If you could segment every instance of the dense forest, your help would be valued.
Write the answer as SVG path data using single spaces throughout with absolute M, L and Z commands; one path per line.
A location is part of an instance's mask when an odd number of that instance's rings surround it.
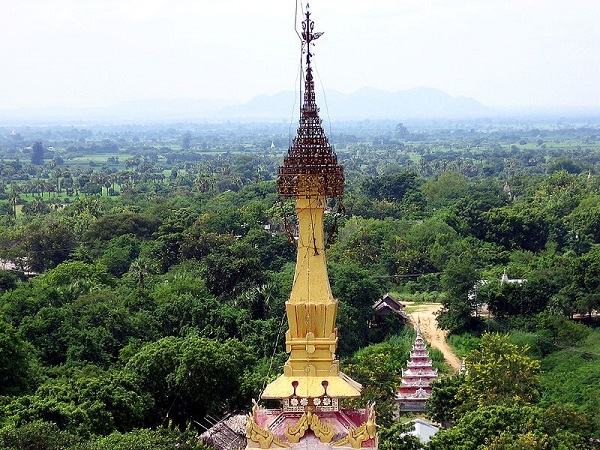
M 294 130 L 289 124 L 208 123 L 196 124 L 0 128 L 0 449 L 75 449 L 79 450 L 205 448 L 196 438 L 212 420 L 237 411 L 247 411 L 265 385 L 279 374 L 284 360 L 285 304 L 291 287 L 295 260 L 293 203 L 278 198 L 275 177 Z M 347 174 L 344 201 L 329 205 L 324 225 L 328 234 L 328 265 L 332 290 L 338 301 L 339 355 L 344 371 L 365 386 L 361 403 L 376 401 L 381 449 L 416 449 L 421 446 L 403 435 L 407 428 L 395 420 L 392 401 L 415 334 L 399 320 L 374 324 L 372 304 L 388 291 L 407 301 L 443 303 L 438 324 L 449 332 L 454 351 L 466 360 L 467 373 L 452 375 L 439 352 L 432 351 L 436 365 L 445 376 L 437 383 L 429 403 L 430 417 L 446 427 L 429 443 L 429 449 L 596 449 L 600 438 L 600 332 L 597 319 L 600 296 L 600 123 L 594 119 L 518 121 L 490 120 L 483 122 L 398 123 L 369 121 L 335 124 L 327 131 Z M 501 283 L 503 273 L 521 283 Z

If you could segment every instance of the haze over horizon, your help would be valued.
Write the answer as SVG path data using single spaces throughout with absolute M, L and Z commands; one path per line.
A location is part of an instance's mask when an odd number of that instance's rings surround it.
M 97 107 L 144 99 L 225 99 L 240 103 L 260 94 L 271 95 L 296 88 L 300 45 L 294 30 L 295 0 L 223 0 L 216 2 L 204 0 L 88 0 L 22 1 L 10 0 L 0 20 L 0 57 L 5 67 L 0 73 L 0 109 L 52 107 Z M 425 86 L 440 89 L 450 95 L 471 97 L 489 106 L 600 106 L 600 53 L 596 48 L 600 38 L 600 2 L 589 0 L 503 0 L 461 0 L 402 1 L 312 0 L 310 4 L 316 31 L 326 32 L 313 49 L 318 77 L 325 89 L 349 93 L 366 86 L 391 92 Z M 299 10 L 307 3 L 298 1 Z

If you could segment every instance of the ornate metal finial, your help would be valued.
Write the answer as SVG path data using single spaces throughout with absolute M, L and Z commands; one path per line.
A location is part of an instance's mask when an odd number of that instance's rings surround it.
M 314 32 L 314 22 L 310 18 L 309 4 L 306 5 L 305 19 L 302 23 L 302 28 L 303 30 L 301 36 L 302 36 L 303 44 L 306 48 L 306 78 L 312 80 L 312 74 L 311 61 L 312 55 L 310 46 L 312 42 L 320 37 L 324 32 Z
M 299 181 L 302 177 L 306 183 L 307 179 L 313 179 L 319 186 L 319 194 L 329 197 L 340 197 L 343 192 L 344 175 L 342 166 L 338 164 L 336 155 L 328 141 L 321 124 L 321 120 L 318 113 L 320 109 L 316 106 L 314 83 L 311 64 L 313 55 L 311 51 L 311 44 L 324 33 L 314 31 L 314 23 L 311 19 L 309 7 L 307 3 L 301 36 L 303 49 L 306 53 L 303 101 L 300 113 L 300 121 L 296 136 L 278 172 L 278 192 L 283 197 L 296 197 L 299 193 Z

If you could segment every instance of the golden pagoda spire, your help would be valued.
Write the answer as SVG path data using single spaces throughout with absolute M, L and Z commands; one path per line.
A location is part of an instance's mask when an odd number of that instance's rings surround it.
M 289 327 L 286 336 L 286 350 L 290 356 L 284 367 L 284 374 L 267 386 L 262 395 L 263 399 L 283 399 L 284 403 L 303 398 L 304 408 L 318 408 L 325 398 L 330 408 L 337 404 L 337 398 L 359 398 L 361 386 L 339 371 L 339 362 L 335 357 L 337 346 L 337 329 L 335 325 L 338 305 L 331 292 L 326 265 L 323 220 L 327 197 L 338 197 L 342 195 L 344 179 L 343 169 L 324 132 L 316 103 L 311 63 L 313 42 L 323 34 L 314 30 L 314 25 L 307 5 L 301 36 L 305 60 L 305 88 L 297 134 L 278 172 L 278 189 L 280 197 L 295 197 L 299 230 L 296 269 L 290 298 L 286 303 L 286 311 Z
M 278 172 L 278 190 L 281 197 L 295 198 L 299 231 L 295 274 L 290 299 L 285 303 L 289 328 L 286 334 L 286 351 L 290 354 L 282 375 L 266 387 L 260 398 L 282 400 L 282 409 L 265 409 L 256 404 L 246 422 L 247 450 L 270 449 L 315 450 L 336 448 L 340 450 L 377 450 L 377 439 L 374 404 L 362 409 L 342 409 L 338 399 L 360 397 L 361 386 L 340 372 L 335 354 L 337 347 L 337 329 L 335 325 L 338 303 L 332 296 L 326 266 L 323 223 L 326 198 L 342 196 L 344 182 L 343 167 L 338 164 L 337 158 L 322 128 L 315 100 L 311 63 L 311 45 L 322 33 L 313 32 L 314 25 L 307 6 L 301 34 L 303 50 L 306 54 L 305 69 L 305 88 L 297 134 Z

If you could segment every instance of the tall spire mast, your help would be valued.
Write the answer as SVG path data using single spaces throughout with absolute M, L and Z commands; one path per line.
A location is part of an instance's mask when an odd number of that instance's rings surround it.
M 341 196 L 344 182 L 343 170 L 323 130 L 316 103 L 311 64 L 311 44 L 324 33 L 314 32 L 314 25 L 307 6 L 301 34 L 303 49 L 306 53 L 305 90 L 297 134 L 278 172 L 278 190 L 281 197 L 295 197 L 299 231 L 296 270 L 291 293 L 286 305 L 289 329 L 286 335 L 286 347 L 291 356 L 284 367 L 284 375 L 266 388 L 262 398 L 286 398 L 297 393 L 309 398 L 316 398 L 326 394 L 336 398 L 360 397 L 360 386 L 339 372 L 339 363 L 335 358 L 337 343 L 337 329 L 335 325 L 338 303 L 332 296 L 326 267 L 323 222 L 326 198 Z M 295 380 L 298 386 L 291 386 Z
M 302 25 L 301 37 L 303 50 L 306 54 L 305 66 L 305 87 L 300 115 L 300 121 L 296 136 L 284 160 L 284 164 L 279 169 L 277 179 L 279 195 L 283 197 L 296 197 L 299 192 L 299 175 L 310 175 L 317 178 L 320 183 L 320 193 L 328 197 L 340 197 L 343 193 L 344 175 L 342 166 L 338 164 L 337 157 L 324 132 L 315 97 L 314 81 L 312 73 L 312 56 L 311 47 L 314 43 L 323 33 L 314 31 L 314 23 L 311 19 L 308 4 Z
M 302 44 L 305 48 L 306 56 L 306 79 L 305 83 L 306 91 L 314 91 L 314 85 L 312 73 L 311 62 L 312 55 L 311 48 L 312 41 L 318 39 L 324 32 L 314 32 L 314 22 L 310 18 L 310 11 L 309 4 L 306 5 L 305 19 L 302 23 L 303 32 L 302 33 Z

